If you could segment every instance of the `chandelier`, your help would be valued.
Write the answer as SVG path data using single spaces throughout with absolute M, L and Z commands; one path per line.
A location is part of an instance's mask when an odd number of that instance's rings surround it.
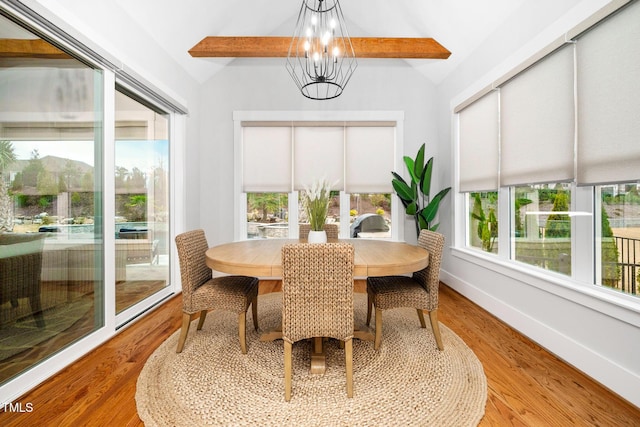
M 286 67 L 302 94 L 309 99 L 323 100 L 335 98 L 341 94 L 352 75 L 357 65 L 355 55 L 351 41 L 347 32 L 343 14 L 338 0 L 303 0 L 295 30 L 288 53 Z

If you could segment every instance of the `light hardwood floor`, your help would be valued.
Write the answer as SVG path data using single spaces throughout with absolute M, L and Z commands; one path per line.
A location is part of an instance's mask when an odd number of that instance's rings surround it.
M 441 286 L 439 320 L 465 341 L 482 362 L 488 381 L 488 397 L 482 426 L 640 426 L 640 410 L 552 355 L 498 320 L 487 312 L 446 286 Z M 0 426 L 143 426 L 137 414 L 134 396 L 137 377 L 145 362 L 157 347 L 180 326 L 181 296 L 176 296 L 102 346 L 19 399 L 23 406 L 30 402 L 34 411 L 25 413 L 0 412 Z M 280 290 L 279 281 L 261 281 L 260 292 L 266 293 Z M 355 291 L 364 292 L 364 282 L 357 281 Z M 394 422 L 390 413 L 390 426 Z

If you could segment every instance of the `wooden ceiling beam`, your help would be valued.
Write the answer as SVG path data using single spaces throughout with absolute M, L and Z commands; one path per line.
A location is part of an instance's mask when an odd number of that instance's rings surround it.
M 71 56 L 47 42 L 41 39 L 0 39 L 0 58 L 29 58 L 52 59 L 69 59 Z
M 188 51 L 192 57 L 287 57 L 292 37 L 245 37 L 211 36 L 205 38 Z M 391 38 L 369 37 L 352 37 L 351 41 L 354 49 L 356 58 L 392 58 L 415 59 L 447 59 L 451 53 L 433 38 Z
M 189 51 L 192 57 L 287 57 L 292 37 L 236 37 L 220 36 L 218 37 L 206 37 Z M 353 37 L 351 41 L 357 58 L 393 58 L 416 59 L 447 59 L 451 53 L 434 39 L 430 38 L 390 38 L 368 37 Z M 0 58 L 31 58 L 54 59 L 69 59 L 69 55 L 45 41 L 40 39 L 0 39 Z

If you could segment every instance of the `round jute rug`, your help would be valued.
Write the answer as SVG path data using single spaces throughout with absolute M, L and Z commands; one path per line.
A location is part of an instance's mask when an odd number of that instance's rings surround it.
M 310 375 L 310 342 L 302 341 L 293 345 L 293 362 L 292 399 L 288 403 L 284 401 L 283 341 L 259 342 L 259 332 L 253 330 L 249 312 L 247 322 L 248 354 L 242 355 L 237 338 L 237 316 L 231 313 L 213 312 L 209 314 L 202 330 L 196 332 L 196 323 L 192 324 L 183 352 L 175 353 L 179 332 L 175 333 L 156 350 L 145 364 L 137 382 L 136 401 L 139 415 L 146 426 L 259 425 L 289 426 L 366 425 L 476 426 L 484 414 L 487 392 L 487 384 L 481 363 L 460 338 L 444 325 L 440 325 L 445 350 L 438 351 L 430 328 L 421 329 L 415 309 L 398 309 L 384 312 L 384 339 L 378 352 L 373 350 L 373 343 L 354 340 L 353 356 L 354 372 L 354 398 L 347 398 L 343 351 L 335 340 L 326 341 L 327 370 L 324 375 Z M 276 328 L 281 322 L 281 293 L 260 295 L 258 308 L 261 331 Z M 366 316 L 366 294 L 355 294 L 355 324 L 363 324 Z

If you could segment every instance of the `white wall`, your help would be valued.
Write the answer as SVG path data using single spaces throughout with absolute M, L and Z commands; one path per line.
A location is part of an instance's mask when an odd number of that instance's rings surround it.
M 232 115 L 234 111 L 293 111 L 300 110 L 323 111 L 404 111 L 404 151 L 412 157 L 423 142 L 427 143 L 427 155 L 433 155 L 438 146 L 435 116 L 435 90 L 432 84 L 402 60 L 360 60 L 354 75 L 341 96 L 333 100 L 325 101 L 310 100 L 302 96 L 286 70 L 284 59 L 237 59 L 202 86 L 200 159 L 201 215 L 200 222 L 206 232 L 211 244 L 233 240 L 233 191 L 233 143 L 234 139 Z M 405 225 L 405 232 L 407 240 L 416 239 L 413 226 Z M 447 163 L 439 162 L 435 168 L 447 167 Z
M 639 301 L 610 292 L 602 301 L 602 293 L 596 294 L 594 287 L 564 280 L 549 280 L 547 276 L 536 275 L 535 271 L 515 268 L 508 263 L 496 262 L 495 257 L 483 256 L 477 253 L 449 248 L 443 258 L 442 280 L 513 327 L 639 407 L 640 405 L 640 313 Z M 452 138 L 453 107 L 512 68 L 578 23 L 608 2 L 601 0 L 570 1 L 560 2 L 550 0 L 539 2 L 527 2 L 439 87 L 438 120 L 439 141 L 446 141 L 440 148 L 441 155 L 451 167 L 445 169 L 444 181 L 454 185 L 453 167 L 455 142 Z M 452 246 L 455 238 L 452 221 L 445 221 L 443 230 L 447 235 L 448 244 Z M 454 195 L 456 214 L 463 208 L 461 195 Z

